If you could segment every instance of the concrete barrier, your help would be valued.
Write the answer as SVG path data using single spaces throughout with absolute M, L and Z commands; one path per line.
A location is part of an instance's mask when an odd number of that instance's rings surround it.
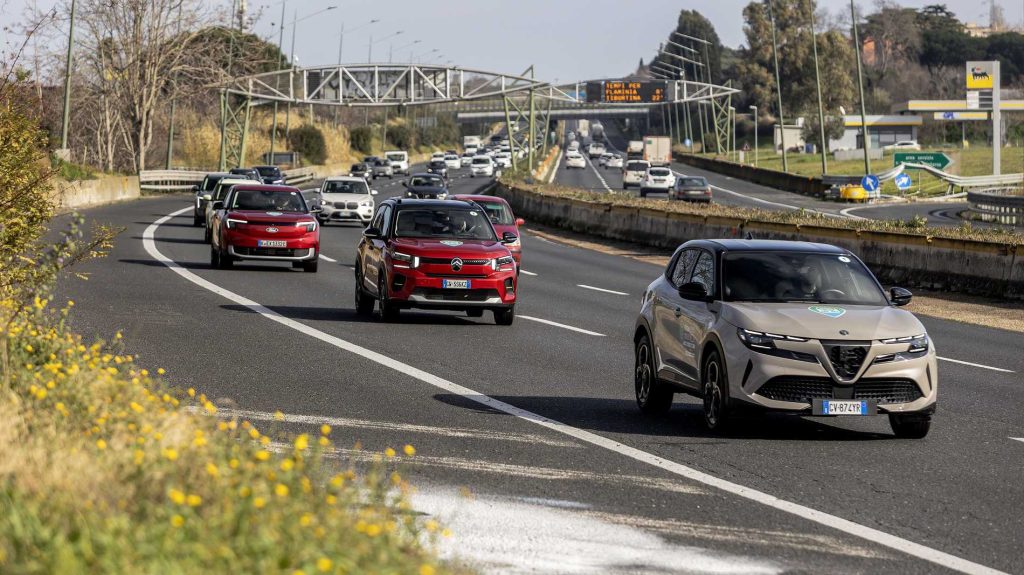
M 140 197 L 139 177 L 135 176 L 105 176 L 92 180 L 86 180 L 71 182 L 58 182 L 55 187 L 54 195 L 58 203 L 58 209 L 64 211 L 103 204 L 136 199 Z
M 676 160 L 688 165 L 777 189 L 814 197 L 821 197 L 823 192 L 831 186 L 825 185 L 820 177 L 801 176 L 777 171 L 689 154 L 680 154 L 675 156 Z
M 498 184 L 494 192 L 508 201 L 516 214 L 530 221 L 606 238 L 671 249 L 688 240 L 703 238 L 742 238 L 748 233 L 758 239 L 800 240 L 838 245 L 858 255 L 885 284 L 960 292 L 1003 298 L 1024 299 L 1024 263 L 1017 259 L 1018 251 L 1024 256 L 1024 247 L 1004 243 L 936 238 L 906 233 L 866 231 L 750 220 L 740 218 L 679 213 L 650 208 L 614 205 L 610 202 L 588 201 L 539 194 L 533 191 Z

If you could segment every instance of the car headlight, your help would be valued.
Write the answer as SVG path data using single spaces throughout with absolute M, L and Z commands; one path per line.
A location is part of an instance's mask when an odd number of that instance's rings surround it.
M 298 222 L 295 226 L 305 228 L 306 233 L 311 233 L 317 229 L 317 225 L 316 221 L 308 221 L 306 222 Z
M 374 203 L 373 200 L 363 200 L 365 201 L 361 201 L 359 205 L 362 207 L 373 207 Z
M 227 229 L 233 229 L 242 224 L 246 224 L 249 222 L 246 220 L 228 218 L 225 222 Z
M 750 349 L 757 352 L 784 358 L 814 363 L 818 362 L 817 357 L 813 354 L 777 348 L 775 343 L 779 341 L 807 342 L 808 339 L 800 337 L 775 334 L 766 332 L 760 332 L 738 328 L 737 333 L 739 339 Z
M 926 333 L 913 336 L 883 339 L 879 341 L 884 344 L 908 343 L 907 353 L 915 354 L 919 354 L 927 352 L 930 346 L 930 339 Z
M 407 265 L 400 265 L 395 267 L 402 267 L 414 269 L 418 268 L 420 265 L 420 259 L 418 256 L 414 256 L 396 251 L 391 253 L 393 261 L 402 262 Z
M 508 256 L 504 256 L 497 258 L 491 259 L 491 266 L 494 271 L 499 271 L 505 266 L 509 265 L 514 266 L 515 262 L 514 258 L 510 255 Z

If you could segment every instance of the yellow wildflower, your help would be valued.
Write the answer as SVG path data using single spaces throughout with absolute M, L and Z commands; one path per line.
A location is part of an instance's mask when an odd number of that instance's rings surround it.
M 255 440 L 259 439 L 260 435 L 259 431 L 254 427 L 249 429 L 249 434 L 251 438 Z
M 107 445 L 106 441 L 102 439 L 100 439 L 96 441 L 96 445 L 98 449 L 102 450 L 106 450 Z
M 175 461 L 178 456 L 176 449 L 172 448 L 167 448 L 163 450 L 163 456 L 167 459 L 171 461 Z
M 403 449 L 403 450 L 406 456 L 414 456 L 416 452 L 415 448 L 411 445 L 405 445 Z
M 320 429 L 322 436 L 326 436 L 330 435 L 331 431 L 331 426 L 327 424 L 323 424 Z
M 419 569 L 419 575 L 435 575 L 435 568 L 428 564 L 422 564 Z
M 199 495 L 193 494 L 189 494 L 186 501 L 189 507 L 196 507 L 202 504 L 202 499 Z
M 211 415 L 215 415 L 217 413 L 217 409 L 215 405 L 211 402 L 208 401 L 204 403 L 204 407 L 207 412 Z
M 195 389 L 190 387 L 191 388 L 188 388 L 187 392 L 189 396 L 190 397 L 194 398 L 196 393 Z
M 285 485 L 280 483 L 275 486 L 275 494 L 279 497 L 287 497 L 289 493 L 289 488 Z
M 171 519 L 172 526 L 177 527 L 181 527 L 185 524 L 185 519 L 180 515 L 175 514 Z
M 302 434 L 296 438 L 295 443 L 295 449 L 299 451 L 305 451 L 308 447 L 308 435 Z
M 258 509 L 262 508 L 266 505 L 266 500 L 262 497 L 255 497 L 253 500 L 253 505 Z
M 325 557 L 321 557 L 323 558 L 318 559 L 316 565 L 318 570 L 322 572 L 330 571 L 333 565 L 332 561 Z
M 322 447 L 328 447 L 330 444 L 330 440 L 325 436 L 321 436 L 318 440 L 318 444 Z
M 394 449 L 390 447 L 389 447 L 385 449 L 384 453 L 386 457 L 390 458 L 395 457 L 396 453 Z
M 270 454 L 269 452 L 265 450 L 261 450 L 255 454 L 256 459 L 260 461 L 265 461 L 269 459 L 270 458 Z
M 206 465 L 206 473 L 212 477 L 217 477 L 219 474 L 219 468 L 212 462 L 208 462 Z
M 158 367 L 157 372 L 159 375 L 163 375 L 167 372 L 163 369 L 165 368 L 159 368 Z
M 304 513 L 300 518 L 300 525 L 304 526 L 308 526 L 311 525 L 312 521 L 312 516 L 308 513 Z
M 375 537 L 381 533 L 381 529 L 380 525 L 374 523 L 367 526 L 366 530 L 366 534 L 371 537 Z
M 284 414 L 280 411 L 279 410 L 274 412 L 274 419 L 277 421 L 283 421 L 285 418 Z
M 179 490 L 171 488 L 168 492 L 168 496 L 171 501 L 176 504 L 179 505 L 185 504 L 187 499 L 186 494 Z

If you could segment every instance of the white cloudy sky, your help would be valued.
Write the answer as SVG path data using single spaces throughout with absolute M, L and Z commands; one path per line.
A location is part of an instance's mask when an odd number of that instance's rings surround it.
M 335 4 L 338 8 L 299 22 L 295 51 L 302 65 L 336 63 L 342 21 L 350 31 L 375 18 L 381 21 L 346 35 L 344 61 L 366 61 L 371 32 L 378 41 L 373 48 L 373 60 L 386 61 L 391 47 L 396 63 L 427 52 L 436 64 L 451 61 L 461 66 L 511 73 L 516 73 L 535 63 L 539 79 L 565 81 L 618 76 L 632 71 L 640 57 L 649 58 L 674 26 L 680 8 L 700 9 L 714 24 L 725 45 L 737 46 L 743 42 L 741 10 L 749 0 L 547 0 L 512 0 L 501 2 L 482 0 L 287 0 L 287 23 L 293 19 L 293 10 L 297 10 L 300 18 Z M 988 22 L 988 0 L 896 0 L 901 4 L 914 7 L 945 2 L 963 21 Z M 252 11 L 263 11 L 254 31 L 276 41 L 281 5 L 280 0 L 248 0 Z M 27 4 L 51 8 L 58 0 L 0 0 L 0 25 L 18 27 Z M 1008 23 L 1019 26 L 1024 24 L 1024 0 L 996 0 L 1002 4 Z M 819 0 L 819 4 L 834 14 L 848 12 L 848 0 Z M 871 9 L 874 0 L 857 0 L 864 9 Z M 290 29 L 286 28 L 285 51 L 290 46 Z M 230 0 L 216 0 L 217 5 L 230 6 Z M 17 38 L 4 33 L 4 41 L 10 43 Z

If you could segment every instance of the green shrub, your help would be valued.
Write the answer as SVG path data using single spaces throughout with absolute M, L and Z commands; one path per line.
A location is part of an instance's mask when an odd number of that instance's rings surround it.
M 318 165 L 325 163 L 327 155 L 327 148 L 324 136 L 320 129 L 312 125 L 307 124 L 292 129 L 289 135 L 289 143 L 292 150 L 297 152 L 311 164 Z
M 371 127 L 362 126 L 350 128 L 350 142 L 352 149 L 356 150 L 365 154 L 372 153 L 373 133 Z
M 96 171 L 87 166 L 70 162 L 66 162 L 55 157 L 51 157 L 51 165 L 57 172 L 57 174 L 60 178 L 70 182 L 97 179 Z
M 416 134 L 416 130 L 405 124 L 399 124 L 388 128 L 387 137 L 391 145 L 400 150 L 411 150 L 415 148 L 417 144 Z

